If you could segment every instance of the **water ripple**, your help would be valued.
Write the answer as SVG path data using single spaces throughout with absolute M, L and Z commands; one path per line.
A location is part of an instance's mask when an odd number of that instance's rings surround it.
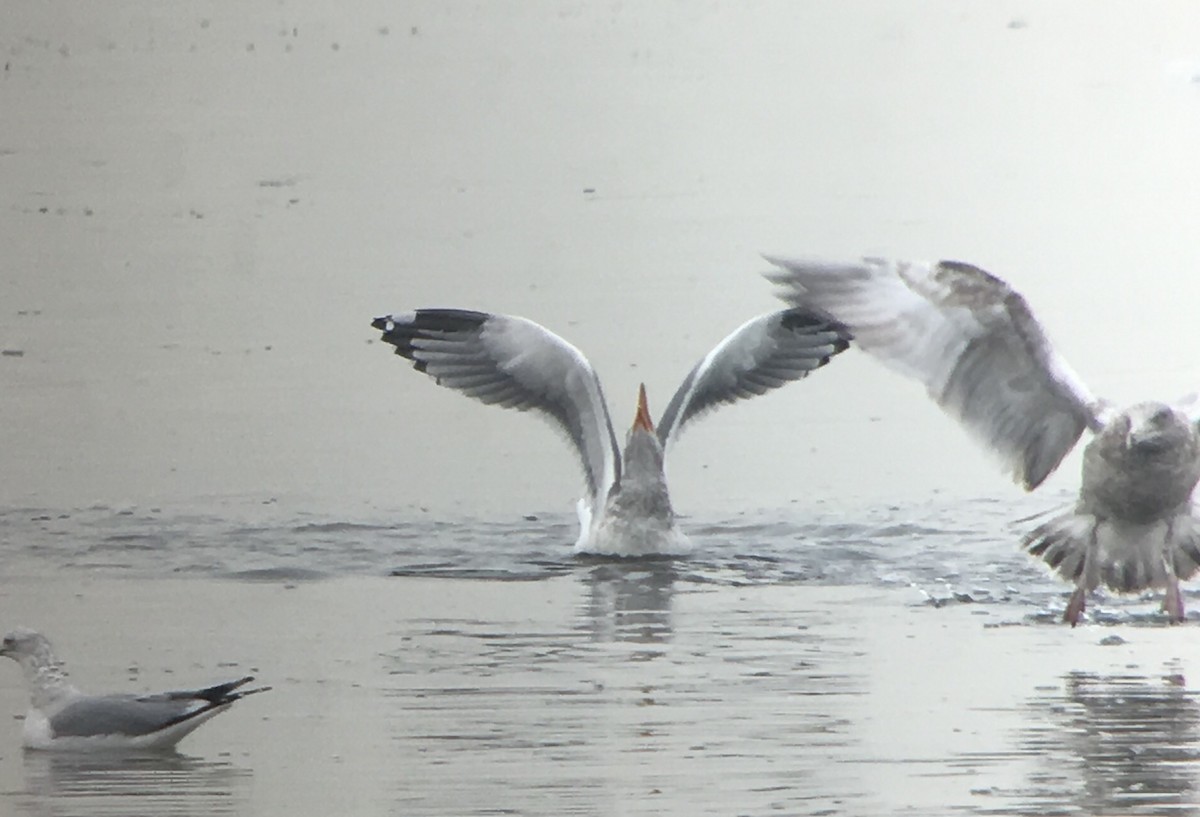
M 0 531 L 15 562 L 139 575 L 174 574 L 291 581 L 349 574 L 378 574 L 534 582 L 622 561 L 572 555 L 577 523 L 573 513 L 529 514 L 507 520 L 430 519 L 427 514 L 379 513 L 367 518 L 326 517 L 307 511 L 289 512 L 277 504 L 224 501 L 199 509 L 90 507 L 82 509 L 0 508 Z M 823 508 L 818 511 L 762 511 L 721 519 L 688 518 L 683 521 L 697 549 L 687 558 L 671 560 L 679 582 L 700 585 L 858 585 L 914 588 L 914 600 L 937 607 L 954 604 L 1018 606 L 1029 623 L 1052 622 L 1060 615 L 1066 588 L 1018 550 L 1019 537 L 1029 523 L 1021 518 L 1059 503 L 1062 497 L 1014 500 L 937 500 L 915 508 L 875 507 L 840 513 Z M 1139 600 L 1099 596 L 1088 612 L 1099 623 L 1162 623 L 1151 595 Z

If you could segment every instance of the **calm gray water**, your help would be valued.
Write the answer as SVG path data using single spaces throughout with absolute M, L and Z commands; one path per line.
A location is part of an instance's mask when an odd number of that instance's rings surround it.
M 698 550 L 686 559 L 602 560 L 572 556 L 574 517 L 535 513 L 506 522 L 326 518 L 255 500 L 212 500 L 204 513 L 161 508 L 7 509 L 0 515 L 0 539 L 6 552 L 5 611 L 70 621 L 84 679 L 107 665 L 116 688 L 151 687 L 155 662 L 180 663 L 178 632 L 190 642 L 188 676 L 217 677 L 249 668 L 277 687 L 202 729 L 168 757 L 96 758 L 14 753 L 18 723 L 6 728 L 0 758 L 0 799 L 14 814 L 317 814 L 352 802 L 356 814 L 535 814 L 1200 814 L 1200 708 L 1189 680 L 1188 627 L 1165 627 L 1154 598 L 1098 600 L 1090 624 L 1074 631 L 1057 623 L 1066 591 L 1016 548 L 1018 502 L 935 500 L 918 509 L 877 508 L 856 518 L 818 509 L 797 523 L 784 513 L 686 522 Z M 22 696 L 11 672 L 0 689 L 16 712 Z M 233 642 L 255 663 L 216 661 Z M 110 653 L 119 649 L 159 657 L 140 664 Z M 71 600 L 45 597 L 52 586 L 79 588 Z

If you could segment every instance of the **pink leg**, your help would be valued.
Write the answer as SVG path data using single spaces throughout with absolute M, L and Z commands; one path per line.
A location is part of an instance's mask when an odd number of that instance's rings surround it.
M 1162 603 L 1162 607 L 1171 624 L 1181 623 L 1184 619 L 1184 603 L 1177 576 L 1172 572 L 1168 572 L 1166 592 Z
M 1063 621 L 1070 624 L 1073 628 L 1077 625 L 1085 608 L 1086 600 L 1086 592 L 1082 586 L 1077 586 L 1071 596 L 1063 616 Z

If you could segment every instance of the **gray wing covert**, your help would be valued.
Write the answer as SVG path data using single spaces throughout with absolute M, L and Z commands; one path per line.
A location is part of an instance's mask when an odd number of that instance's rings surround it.
M 809 308 L 791 308 L 756 317 L 745 323 L 725 338 L 693 367 L 671 399 L 658 426 L 659 438 L 664 447 L 679 435 L 686 424 L 719 406 L 758 396 L 805 377 L 811 372 L 827 364 L 831 358 L 847 348 L 851 337 L 846 327 L 826 314 Z
M 55 737 L 87 737 L 105 735 L 139 736 L 153 733 L 185 718 L 196 707 L 195 700 L 158 697 L 147 699 L 132 695 L 87 696 L 69 704 L 49 718 Z
M 565 340 L 536 323 L 523 318 L 460 309 L 421 309 L 374 319 L 371 326 L 384 332 L 381 339 L 395 347 L 395 353 L 413 362 L 414 368 L 432 377 L 439 385 L 459 391 L 483 403 L 541 414 L 565 434 L 577 452 L 591 496 L 605 492 L 619 476 L 620 456 L 599 379 L 584 355 Z

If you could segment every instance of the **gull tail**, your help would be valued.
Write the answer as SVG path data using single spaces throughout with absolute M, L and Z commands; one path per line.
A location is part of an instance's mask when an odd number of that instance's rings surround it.
M 1149 523 L 1119 523 L 1075 510 L 1058 515 L 1038 526 L 1023 539 L 1022 547 L 1033 556 L 1040 558 L 1063 579 L 1088 592 L 1102 584 L 1118 593 L 1132 593 L 1150 589 L 1171 588 L 1180 579 L 1188 579 L 1200 569 L 1200 523 L 1189 513 Z
M 240 688 L 255 680 L 255 676 L 249 675 L 239 679 L 200 689 L 175 691 L 166 693 L 166 697 L 177 700 L 202 700 L 214 707 L 231 703 L 247 696 L 271 690 L 271 686 L 263 686 L 245 690 Z
M 1057 516 L 1040 525 L 1022 539 L 1022 546 L 1030 555 L 1041 559 L 1064 580 L 1089 590 L 1093 589 L 1098 582 L 1087 574 L 1089 552 L 1094 549 L 1097 521 L 1094 517 L 1072 511 Z
M 265 686 L 242 690 L 243 686 L 254 680 L 253 675 L 201 689 L 176 691 L 163 693 L 163 697 L 173 700 L 192 701 L 199 705 L 187 709 L 165 723 L 160 728 L 164 729 L 188 722 L 195 724 L 178 734 L 177 740 L 210 717 L 225 710 L 235 702 L 245 697 L 270 690 L 271 686 Z

